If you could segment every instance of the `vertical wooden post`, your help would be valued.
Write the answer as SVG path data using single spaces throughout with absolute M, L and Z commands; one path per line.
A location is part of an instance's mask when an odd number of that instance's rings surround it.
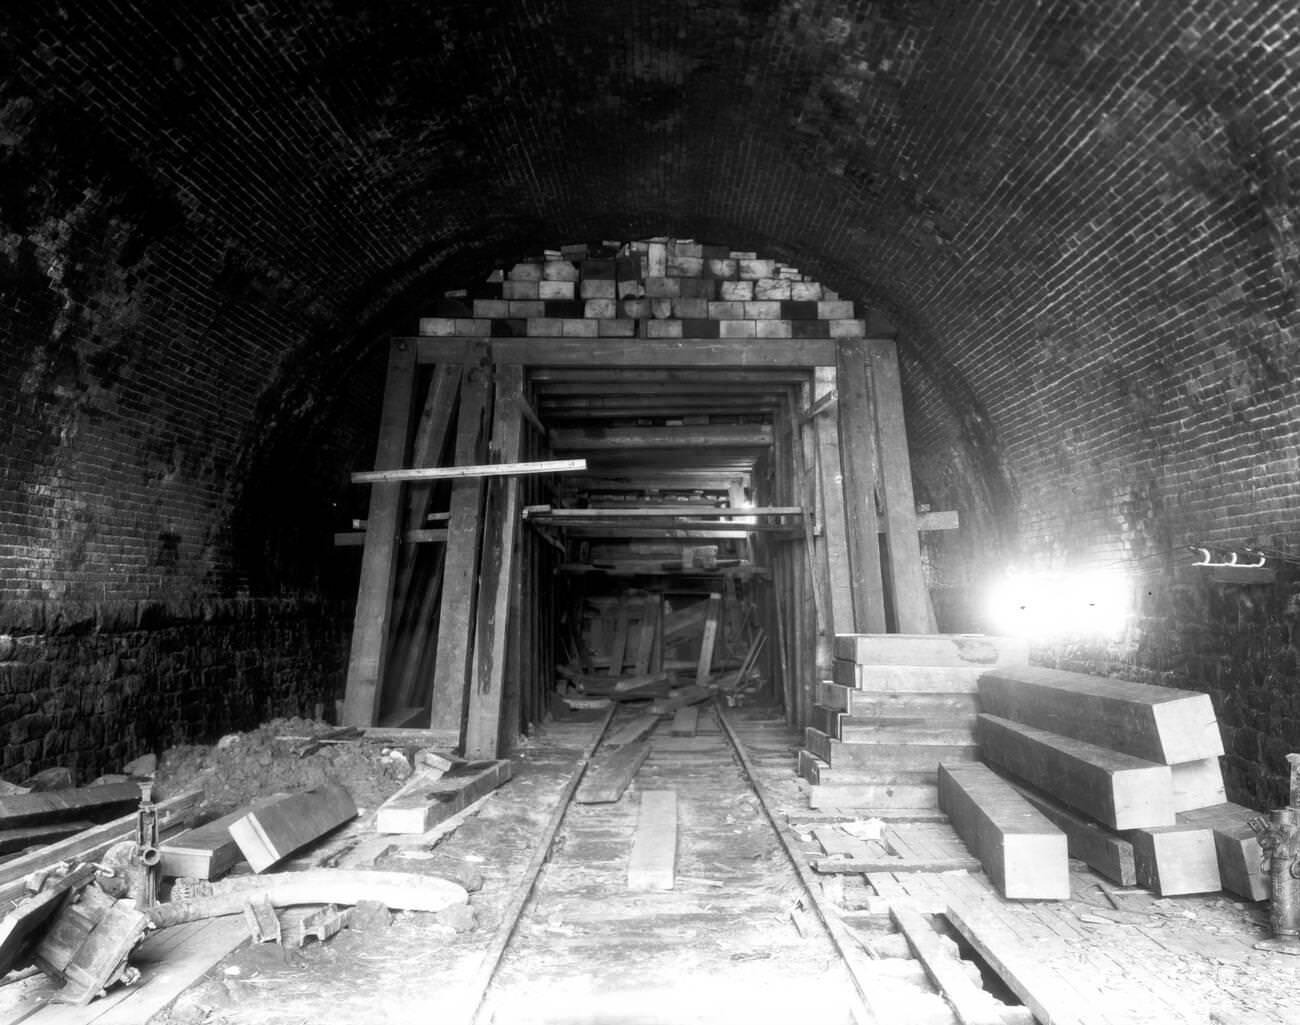
M 371 484 L 365 541 L 342 715 L 344 725 L 373 726 L 377 714 L 387 654 L 396 554 L 400 541 L 402 484 L 395 482 Z M 405 457 L 412 412 L 416 362 L 415 346 L 407 341 L 395 340 L 390 351 L 375 464 L 376 469 L 401 469 Z
M 884 633 L 887 629 L 875 498 L 876 482 L 876 442 L 867 367 L 868 351 L 865 338 L 839 339 L 837 355 L 837 402 L 841 456 L 844 474 L 845 517 L 850 563 L 854 616 L 852 629 L 845 632 Z
M 820 547 L 815 532 L 819 504 L 816 483 L 814 425 L 801 423 L 797 412 L 808 405 L 810 389 L 805 383 L 798 388 L 798 402 L 792 394 L 787 401 L 792 433 L 792 452 L 794 459 L 793 504 L 803 508 L 803 548 L 813 601 L 811 657 L 814 673 L 823 666 L 828 674 L 831 667 L 833 632 L 830 610 L 830 586 L 824 548 Z
M 908 634 L 935 632 L 922 565 L 902 399 L 900 374 L 896 343 L 888 339 L 872 339 L 868 342 L 871 370 L 871 382 L 879 444 L 881 489 L 885 523 L 887 566 L 899 633 Z
M 445 565 L 434 674 L 431 725 L 434 729 L 461 729 L 466 693 L 471 667 L 476 572 L 481 531 L 483 478 L 464 478 L 453 481 L 451 492 Z M 489 359 L 485 345 L 470 350 L 462 386 L 455 454 L 456 465 L 472 465 L 484 462 L 491 387 Z
M 477 605 L 477 621 L 474 640 L 475 671 L 471 679 L 464 749 L 465 757 L 472 759 L 497 758 L 506 674 L 509 610 L 519 577 L 515 563 L 520 521 L 520 480 L 518 475 L 492 479 L 489 486 Z M 523 371 L 520 365 L 498 366 L 492 433 L 492 455 L 501 462 L 513 463 L 521 460 L 523 418 L 519 401 L 523 394 Z
M 833 415 L 829 412 L 815 418 L 812 425 L 816 440 L 816 465 L 821 498 L 821 514 L 822 536 L 820 540 L 828 567 L 830 599 L 831 634 L 853 632 L 853 595 L 844 506 L 844 478 L 841 462 L 838 425 Z M 836 370 L 831 367 L 817 367 L 814 372 L 813 401 L 817 402 L 836 391 Z
M 722 595 L 718 593 L 710 593 L 696 673 L 696 684 L 702 686 L 708 683 L 711 672 L 715 646 L 722 610 Z

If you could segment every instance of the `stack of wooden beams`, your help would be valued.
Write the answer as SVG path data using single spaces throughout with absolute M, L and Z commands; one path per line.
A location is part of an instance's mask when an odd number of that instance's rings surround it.
M 1018 639 L 967 635 L 840 634 L 835 638 L 833 680 L 819 684 L 811 725 L 805 729 L 805 745 L 799 756 L 799 774 L 811 784 L 810 801 L 813 807 L 857 807 L 877 812 L 937 808 L 937 770 L 940 762 L 973 761 L 979 756 L 975 740 L 976 692 L 980 674 L 994 666 L 1026 664 L 1028 647 Z
M 1017 793 L 1067 834 L 1069 853 L 1118 883 L 1143 885 L 1163 895 L 1209 892 L 1224 888 L 1252 900 L 1261 899 L 1265 882 L 1259 872 L 1259 848 L 1245 822 L 1256 813 L 1227 803 L 1219 761 L 1224 748 L 1208 694 L 1048 669 L 1021 666 L 993 668 L 979 676 L 978 738 L 983 759 L 1008 780 L 989 789 L 998 801 Z

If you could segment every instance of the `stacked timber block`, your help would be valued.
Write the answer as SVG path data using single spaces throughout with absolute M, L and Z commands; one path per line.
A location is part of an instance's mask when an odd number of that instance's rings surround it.
M 1067 834 L 1070 854 L 1126 886 L 1135 882 L 1166 895 L 1216 891 L 1222 886 L 1215 830 L 1195 815 L 1203 809 L 1222 806 L 1226 800 L 1218 758 L 1224 752 L 1212 705 L 1207 694 L 1055 670 L 1019 666 L 993 668 L 979 676 L 978 738 L 983 759 L 1013 780 L 1025 798 Z M 1237 830 L 1237 840 L 1225 839 L 1225 847 L 1236 846 L 1238 859 L 1243 858 L 1240 813 L 1222 812 L 1224 837 Z
M 932 810 L 938 807 L 937 772 L 939 764 L 977 761 L 975 734 L 979 674 L 993 667 L 1027 664 L 1027 645 L 1018 639 L 974 635 L 843 634 L 836 636 L 832 680 L 820 683 L 799 759 L 799 774 L 812 785 L 809 799 L 813 807 L 855 807 L 879 811 Z

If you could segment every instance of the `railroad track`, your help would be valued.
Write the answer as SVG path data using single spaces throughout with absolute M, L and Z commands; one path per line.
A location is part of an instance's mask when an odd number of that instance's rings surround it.
M 619 802 L 581 805 L 573 800 L 583 778 L 601 759 L 603 737 L 633 714 L 610 712 L 581 756 L 500 919 L 469 988 L 466 1020 L 481 1025 L 573 1022 L 774 1023 L 807 1020 L 830 1024 L 896 1021 L 941 1025 L 958 1021 L 887 916 L 848 924 L 823 896 L 821 882 L 808 865 L 808 854 L 769 795 L 748 746 L 793 765 L 789 734 L 781 721 L 753 722 L 719 708 L 704 710 L 696 737 L 672 737 L 663 721 L 652 738 L 653 751 Z M 627 887 L 627 862 L 643 791 L 668 789 L 677 792 L 679 827 L 675 886 L 670 891 L 632 892 Z

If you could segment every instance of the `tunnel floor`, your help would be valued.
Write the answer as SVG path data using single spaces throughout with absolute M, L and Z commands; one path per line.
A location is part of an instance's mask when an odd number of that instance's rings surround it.
M 243 919 L 231 917 L 163 930 L 141 950 L 142 983 L 79 1008 L 40 1004 L 50 989 L 41 975 L 0 986 L 0 1020 L 38 1025 L 110 1025 L 114 1022 L 226 1025 L 377 1022 L 664 1023 L 904 1021 L 947 1025 L 959 1019 L 897 928 L 896 907 L 919 913 L 954 954 L 968 979 L 982 978 L 982 1014 L 1001 1025 L 1034 1021 L 1026 1002 L 1040 1004 L 1039 1021 L 1290 1024 L 1300 1020 L 1294 958 L 1252 949 L 1267 933 L 1267 908 L 1218 895 L 1157 899 L 1144 891 L 1125 892 L 1123 911 L 1106 899 L 1093 872 L 1073 861 L 1071 900 L 1008 903 L 995 895 L 978 871 L 815 875 L 818 900 L 852 941 L 841 951 L 830 940 L 717 715 L 731 723 L 779 824 L 806 866 L 824 855 L 813 829 L 853 817 L 812 810 L 794 767 L 799 738 L 772 709 L 706 710 L 695 737 L 653 736 L 653 752 L 617 803 L 571 804 L 494 974 L 484 975 L 484 959 L 498 939 L 548 823 L 600 723 L 558 722 L 544 726 L 515 759 L 515 777 L 469 813 L 425 837 L 374 837 L 364 815 L 311 856 L 344 867 L 393 867 L 463 879 L 471 890 L 472 921 L 408 912 L 298 948 L 249 943 Z M 678 793 L 678 837 L 674 889 L 649 893 L 628 890 L 628 858 L 644 793 L 666 788 Z M 992 966 L 958 938 L 943 910 L 958 900 L 1003 962 Z M 943 841 L 946 823 L 890 823 L 917 848 Z M 1024 1003 L 998 974 L 999 969 L 1033 990 Z

